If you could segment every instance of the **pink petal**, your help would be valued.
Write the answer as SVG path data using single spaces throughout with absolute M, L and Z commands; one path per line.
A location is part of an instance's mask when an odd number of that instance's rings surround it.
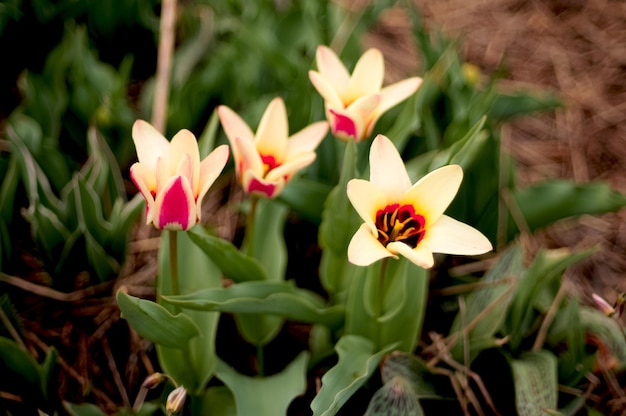
M 357 124 L 360 120 L 354 118 L 345 112 L 341 112 L 333 109 L 329 109 L 330 116 L 331 116 L 329 120 L 332 128 L 332 134 L 336 137 L 342 140 L 354 140 L 358 141 L 360 136 L 360 131 L 362 131 L 362 125 Z
M 339 96 L 342 96 L 348 85 L 350 80 L 350 75 L 347 69 L 333 50 L 323 45 L 319 45 L 316 51 L 316 61 L 317 67 L 322 77 L 326 79 Z
M 463 175 L 462 168 L 458 165 L 448 165 L 435 170 L 426 175 L 416 183 L 408 191 L 403 199 L 403 202 L 415 206 L 417 212 L 424 216 L 426 221 L 425 226 L 428 230 L 441 216 L 455 197 L 462 181 Z
M 154 220 L 155 226 L 160 229 L 181 230 L 186 230 L 196 224 L 196 206 L 190 184 L 184 177 L 176 176 L 171 178 L 165 185 L 162 191 L 157 195 L 156 206 L 156 217 Z
M 157 159 L 160 157 L 167 157 L 169 154 L 169 141 L 151 125 L 143 120 L 136 120 L 133 125 L 132 130 L 132 136 L 136 149 L 139 162 L 141 163 L 150 169 L 154 170 L 156 169 Z
M 478 230 L 464 223 L 443 214 L 431 227 L 427 229 L 423 242 L 427 240 L 433 252 L 440 253 L 463 255 L 476 255 L 483 254 L 492 250 L 491 242 Z
M 360 58 L 356 64 L 350 80 L 346 94 L 344 98 L 344 102 L 350 103 L 361 97 L 377 93 L 379 92 L 382 86 L 384 77 L 384 59 L 382 53 L 377 49 L 373 48 L 366 51 Z
M 256 147 L 259 153 L 266 155 L 273 155 L 277 162 L 281 163 L 284 159 L 287 147 L 288 134 L 288 124 L 287 113 L 284 102 L 279 96 L 272 100 L 265 111 L 259 124 L 256 135 Z
M 198 193 L 199 176 L 200 166 L 199 168 L 200 158 L 198 144 L 194 134 L 188 130 L 184 129 L 178 132 L 172 139 L 170 146 L 170 161 L 171 167 L 179 168 L 181 159 L 188 158 L 189 160 L 189 169 L 185 172 L 185 176 L 189 179 L 194 194 Z
M 390 257 L 397 257 L 383 246 L 372 233 L 367 225 L 363 224 L 357 231 L 352 238 L 348 247 L 348 259 L 350 263 L 360 266 L 367 266 L 383 258 Z
M 272 198 L 278 196 L 284 187 L 285 183 L 284 180 L 280 179 L 276 181 L 268 181 L 253 174 L 254 173 L 249 171 L 243 174 L 242 185 L 246 193 L 256 193 L 268 198 Z
M 393 200 L 398 203 L 411 186 L 411 182 L 401 157 L 394 144 L 386 137 L 382 135 L 378 135 L 372 142 L 370 153 L 370 181 L 378 188 L 384 191 L 390 200 Z

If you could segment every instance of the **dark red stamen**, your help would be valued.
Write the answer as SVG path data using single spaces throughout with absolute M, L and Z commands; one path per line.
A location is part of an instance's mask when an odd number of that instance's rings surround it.
M 410 205 L 391 204 L 376 213 L 376 219 L 375 224 L 378 230 L 378 241 L 386 247 L 391 242 L 397 241 L 402 242 L 413 248 L 415 248 L 424 236 L 425 232 L 424 226 L 426 221 L 423 216 L 416 213 L 414 207 Z

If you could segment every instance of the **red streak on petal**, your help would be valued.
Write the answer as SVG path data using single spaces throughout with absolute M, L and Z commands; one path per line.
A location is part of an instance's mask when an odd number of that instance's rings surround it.
M 185 231 L 190 225 L 188 220 L 190 213 L 186 194 L 182 185 L 182 177 L 179 176 L 168 190 L 166 191 L 158 218 L 159 228 L 164 229 L 170 224 L 179 224 Z
M 276 188 L 276 186 L 272 184 L 265 184 L 261 182 L 256 179 L 251 179 L 251 180 L 248 186 L 247 192 L 251 193 L 252 192 L 258 192 L 264 194 L 269 198 L 273 198 L 272 197 Z
M 356 138 L 357 134 L 356 123 L 349 117 L 342 115 L 331 109 L 329 112 L 334 116 L 334 120 L 331 124 L 332 130 L 333 135 L 338 136 L 345 136 L 349 137 Z

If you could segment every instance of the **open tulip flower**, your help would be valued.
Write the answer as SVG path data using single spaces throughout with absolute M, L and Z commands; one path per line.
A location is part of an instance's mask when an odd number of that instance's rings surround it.
M 321 45 L 317 48 L 316 57 L 317 71 L 309 71 L 309 78 L 313 85 L 325 101 L 326 115 L 331 127 L 333 135 L 340 139 L 361 141 L 369 137 L 375 124 L 381 115 L 416 92 L 423 80 L 418 77 L 412 77 L 382 88 L 384 77 L 384 59 L 382 53 L 377 49 L 373 48 L 366 51 L 358 61 L 351 75 L 335 53 L 328 47 Z
M 381 259 L 401 255 L 417 265 L 427 269 L 434 265 L 433 253 L 441 253 L 465 255 L 476 255 L 486 253 L 492 249 L 491 243 L 482 233 L 468 225 L 443 214 L 457 193 L 463 177 L 462 167 L 455 165 L 445 166 L 431 172 L 412 185 L 402 159 L 392 142 L 386 136 L 378 135 L 373 141 L 370 152 L 370 181 L 355 178 L 348 182 L 347 193 L 349 199 L 361 218 L 365 221 L 353 237 L 348 248 L 348 258 L 351 263 L 362 266 L 367 266 Z
M 176 134 L 170 142 L 151 125 L 143 120 L 138 120 L 133 124 L 132 133 L 139 161 L 132 165 L 130 171 L 131 178 L 146 201 L 147 217 L 147 224 L 152 224 L 158 229 L 187 230 L 200 221 L 202 200 L 210 187 L 222 171 L 228 159 L 229 153 L 228 145 L 217 146 L 201 163 L 196 137 L 189 130 L 183 129 Z
M 243 119 L 228 107 L 223 105 L 218 108 L 219 118 L 231 145 L 233 152 L 238 180 L 245 192 L 258 194 L 270 198 L 277 197 L 291 177 L 299 170 L 311 164 L 316 158 L 315 150 L 325 136 L 328 130 L 328 123 L 324 121 L 313 123 L 289 137 L 287 114 L 283 100 L 278 97 L 270 102 L 262 117 L 255 135 Z

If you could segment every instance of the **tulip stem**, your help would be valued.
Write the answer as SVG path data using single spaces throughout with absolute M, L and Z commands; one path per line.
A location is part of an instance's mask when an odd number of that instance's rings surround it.
M 257 195 L 252 194 L 250 198 L 250 208 L 247 216 L 246 223 L 246 227 L 243 247 L 246 253 L 247 254 L 252 257 L 254 256 L 254 240 L 255 224 L 256 210 L 259 198 Z
M 378 281 L 378 286 L 376 294 L 377 298 L 375 303 L 376 305 L 375 315 L 376 323 L 376 341 L 379 345 L 377 346 L 382 347 L 380 344 L 381 330 L 379 319 L 383 315 L 385 296 L 385 276 L 388 263 L 388 258 L 384 258 L 381 262 Z
M 180 295 L 179 278 L 178 271 L 177 238 L 177 231 L 168 231 L 169 239 L 169 249 L 170 271 L 170 282 L 172 295 Z

